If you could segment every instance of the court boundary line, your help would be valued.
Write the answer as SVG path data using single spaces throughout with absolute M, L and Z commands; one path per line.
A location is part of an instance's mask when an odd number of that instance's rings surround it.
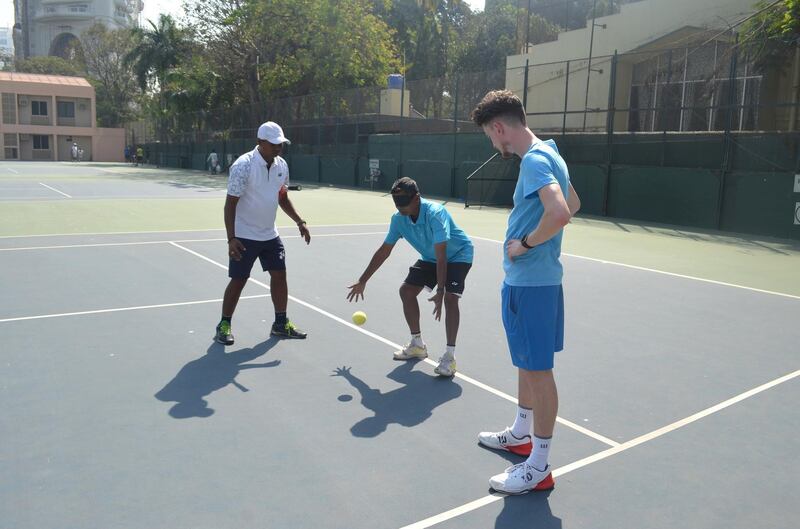
M 396 349 L 402 349 L 402 346 L 377 334 L 362 328 L 321 308 L 293 296 L 289 294 L 288 299 L 361 333 Z M 620 443 L 576 424 L 557 416 L 557 422 L 580 433 L 612 447 L 618 447 Z M 457 372 L 454 376 L 459 379 L 511 402 L 518 404 L 517 399 L 503 392 L 467 376 Z M 171 241 L 170 244 L 180 249 L 223 269 L 227 270 L 227 266 L 197 252 Z M 249 278 L 252 282 L 269 290 L 269 286 L 263 282 Z M 423 362 L 435 367 L 439 364 L 426 357 Z
M 53 191 L 62 195 L 67 198 L 73 198 L 72 196 L 57 189 L 41 182 L 38 184 Z
M 37 237 L 56 237 L 79 236 L 129 235 L 168 233 L 181 233 L 221 231 L 225 231 L 225 228 L 217 228 L 199 229 L 154 230 L 136 231 L 104 232 L 57 233 L 51 234 L 10 235 L 0 235 L 0 239 L 24 238 Z M 310 224 L 309 226 L 313 228 L 330 228 L 343 227 L 366 226 L 388 226 L 388 223 L 357 223 L 355 224 L 322 224 L 318 225 Z M 296 228 L 296 225 L 286 225 L 282 226 L 277 226 L 278 229 L 287 229 Z
M 765 391 L 800 376 L 799 369 L 737 395 L 694 414 L 608 449 L 599 452 L 553 470 L 553 477 L 561 476 L 635 447 L 672 432 L 687 425 L 718 412 Z M 399 529 L 425 529 L 473 511 L 510 496 L 495 492 L 452 509 L 411 524 L 403 526 Z
M 128 311 L 181 306 L 187 306 L 212 303 L 220 303 L 224 300 L 220 299 L 216 299 L 181 302 L 137 306 L 90 310 L 64 313 L 56 313 L 41 315 L 8 318 L 0 319 L 0 323 L 6 323 L 63 317 L 121 312 Z M 243 296 L 239 299 L 250 299 L 270 297 L 270 293 L 269 294 L 255 295 Z
M 636 270 L 649 272 L 708 283 L 747 290 L 761 293 L 768 294 L 800 300 L 800 296 L 781 292 L 766 290 L 748 286 L 725 282 L 694 276 L 687 275 L 634 265 L 574 254 L 566 253 L 562 253 L 562 255 L 574 258 L 592 261 L 604 264 L 608 264 Z M 503 241 L 483 237 L 473 236 L 470 238 L 504 245 Z
M 130 246 L 147 245 L 168 244 L 172 242 L 190 243 L 195 242 L 217 242 L 228 240 L 224 238 L 209 238 L 207 239 L 192 239 L 140 241 L 109 243 L 94 243 L 67 245 L 55 245 L 49 246 L 27 247 L 0 248 L 0 252 L 25 251 L 60 249 L 99 247 Z M 378 235 L 382 235 L 386 233 L 381 231 L 379 232 L 327 233 L 312 235 L 312 238 L 318 237 L 351 236 Z M 280 237 L 283 239 L 291 239 L 300 238 L 303 236 L 297 235 L 288 235 Z

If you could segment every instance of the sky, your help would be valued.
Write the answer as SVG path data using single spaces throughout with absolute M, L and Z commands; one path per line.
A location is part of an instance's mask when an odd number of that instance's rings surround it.
M 156 19 L 160 13 L 164 13 L 179 14 L 183 12 L 180 7 L 180 3 L 173 0 L 144 0 L 143 19 Z M 9 27 L 13 25 L 14 15 L 13 0 L 0 0 L 0 27 Z M 473 10 L 483 10 L 485 2 L 485 0 L 465 0 Z

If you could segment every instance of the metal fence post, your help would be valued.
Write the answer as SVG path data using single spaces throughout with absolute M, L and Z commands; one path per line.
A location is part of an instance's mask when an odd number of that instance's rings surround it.
M 459 88 L 459 77 L 457 73 L 455 74 L 454 89 L 453 129 L 452 161 L 451 170 L 451 187 L 450 196 L 456 198 L 456 184 L 457 172 L 456 165 L 457 155 L 456 153 L 457 149 L 458 127 L 458 110 Z
M 569 80 L 570 72 L 570 66 L 571 62 L 569 59 L 566 63 L 565 85 L 564 106 L 564 110 L 562 124 L 562 136 L 566 135 L 566 125 L 568 109 Z
M 613 152 L 613 147 L 615 111 L 616 106 L 615 103 L 616 82 L 618 58 L 617 50 L 615 50 L 611 64 L 609 87 L 606 130 L 607 135 L 606 150 L 606 175 L 603 193 L 603 200 L 602 213 L 605 217 L 608 213 L 608 204 L 610 181 L 612 172 Z
M 739 36 L 737 32 L 732 49 L 729 76 L 729 87 L 727 109 L 726 123 L 723 138 L 723 148 L 717 207 L 717 229 L 721 229 L 724 210 L 723 202 L 724 202 L 726 183 L 726 176 L 730 169 L 731 163 L 731 153 L 733 143 L 731 133 L 733 115 L 736 97 L 736 91 L 735 86 L 738 56 Z

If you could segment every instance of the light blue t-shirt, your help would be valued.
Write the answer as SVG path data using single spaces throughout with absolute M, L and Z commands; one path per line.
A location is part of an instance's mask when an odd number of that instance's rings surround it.
M 401 238 L 405 238 L 413 248 L 421 254 L 421 260 L 436 263 L 436 258 L 434 244 L 447 242 L 447 258 L 448 262 L 472 263 L 474 250 L 472 243 L 468 236 L 454 222 L 448 211 L 442 205 L 421 199 L 419 215 L 416 222 L 412 222 L 410 216 L 403 216 L 398 212 L 392 216 L 388 232 L 384 242 L 388 244 L 394 244 Z
M 505 242 L 511 239 L 520 239 L 531 233 L 538 225 L 544 213 L 544 208 L 537 191 L 546 185 L 558 183 L 566 200 L 569 190 L 569 173 L 565 162 L 558 152 L 555 142 L 548 140 L 535 143 L 523 157 L 513 199 L 514 206 L 509 216 Z M 552 286 L 561 284 L 563 273 L 562 265 L 559 260 L 563 230 L 560 230 L 556 235 L 544 243 L 535 247 L 510 261 L 503 246 L 505 283 L 511 286 Z

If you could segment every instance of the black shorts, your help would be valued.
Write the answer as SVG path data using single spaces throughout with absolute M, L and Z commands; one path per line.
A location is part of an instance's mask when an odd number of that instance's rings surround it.
M 409 273 L 404 282 L 411 285 L 425 287 L 431 291 L 437 284 L 437 276 L 436 263 L 419 260 L 409 269 Z M 447 267 L 447 279 L 445 287 L 446 292 L 461 296 L 463 293 L 465 285 L 465 279 L 471 267 L 471 263 L 455 262 L 450 262 Z
M 229 277 L 232 278 L 244 279 L 249 278 L 251 270 L 257 258 L 260 260 L 263 271 L 274 271 L 286 269 L 285 260 L 285 250 L 282 241 L 279 237 L 266 241 L 258 241 L 240 238 L 236 238 L 244 245 L 245 249 L 239 262 L 229 258 Z

